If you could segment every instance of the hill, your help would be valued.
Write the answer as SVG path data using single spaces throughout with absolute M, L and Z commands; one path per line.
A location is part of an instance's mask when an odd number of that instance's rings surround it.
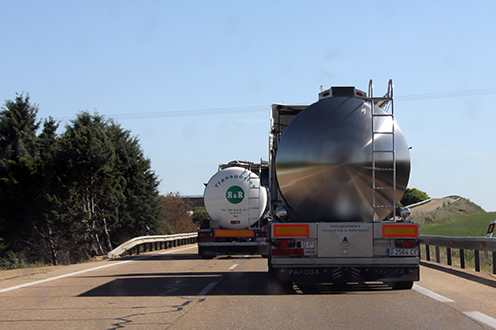
M 421 226 L 435 223 L 438 224 L 443 223 L 451 219 L 481 213 L 486 213 L 482 208 L 469 200 L 461 197 L 449 196 L 451 197 L 439 198 L 433 198 L 428 202 L 418 206 L 411 207 L 411 215 L 410 220 L 419 223 Z

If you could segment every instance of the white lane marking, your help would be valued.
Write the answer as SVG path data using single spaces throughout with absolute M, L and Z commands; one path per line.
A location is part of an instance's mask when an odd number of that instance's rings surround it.
M 141 260 L 155 256 L 160 255 L 186 250 L 192 248 L 196 248 L 196 246 L 185 248 L 182 249 L 172 250 L 156 254 L 140 257 L 133 259 L 100 266 L 71 273 L 61 275 L 41 280 L 26 283 L 2 289 L 0 289 L 0 293 L 6 292 L 26 287 L 39 284 L 72 276 L 81 274 L 92 271 L 106 268 L 127 263 L 134 261 Z
M 463 312 L 463 314 L 473 319 L 482 323 L 496 329 L 496 319 L 477 311 L 473 311 L 469 312 Z M 413 289 L 420 293 L 425 295 L 440 302 L 454 302 L 454 300 L 445 297 L 433 292 L 418 285 L 414 284 Z
M 158 295 L 161 296 L 163 296 L 168 293 L 172 292 L 178 289 L 178 288 L 174 286 L 182 282 L 180 281 L 182 280 L 177 280 L 175 283 L 170 285 L 164 286 L 167 290 L 166 290 Z
M 413 289 L 414 290 L 424 295 L 436 300 L 440 302 L 454 302 L 454 300 L 452 300 L 422 287 L 418 285 L 414 284 Z
M 217 283 L 218 282 L 212 282 L 206 286 L 201 292 L 196 295 L 198 296 L 203 296 L 207 294 Z
M 234 264 L 228 269 L 231 270 L 232 270 L 236 268 L 239 264 Z
M 491 327 L 495 329 L 496 329 L 496 319 L 495 319 L 484 314 L 476 311 L 471 311 L 473 312 L 462 312 L 466 315 L 474 319 Z

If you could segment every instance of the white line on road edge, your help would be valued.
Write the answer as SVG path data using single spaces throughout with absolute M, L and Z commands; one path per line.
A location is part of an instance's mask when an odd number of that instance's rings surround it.
M 232 270 L 236 268 L 239 264 L 234 264 L 228 269 L 231 270 Z
M 496 329 L 496 319 L 495 319 L 480 312 L 476 311 L 469 312 L 463 312 L 463 314 L 473 319 L 491 327 Z M 425 295 L 440 302 L 453 302 L 455 301 L 445 297 L 433 292 L 418 285 L 414 284 L 413 289 L 420 293 Z
M 212 282 L 206 286 L 201 292 L 196 295 L 198 296 L 203 296 L 207 294 L 217 283 L 218 282 Z
M 140 260 L 152 257 L 158 255 L 166 254 L 180 251 L 192 248 L 197 246 L 192 246 L 194 247 L 189 247 L 181 249 L 173 250 L 168 251 L 157 254 L 150 255 L 137 258 L 130 260 L 123 261 L 96 267 L 75 272 L 53 277 L 45 279 L 32 282 L 25 283 L 20 285 L 9 287 L 2 289 L 0 289 L 0 293 L 6 292 L 26 287 L 39 284 L 72 276 L 81 274 L 92 271 L 123 264 L 138 260 Z
M 495 329 L 496 329 L 496 319 L 495 319 L 484 314 L 476 311 L 472 311 L 474 312 L 462 312 L 466 315 L 474 319 L 491 327 Z
M 418 285 L 414 284 L 413 289 L 418 292 L 424 295 L 436 300 L 440 302 L 454 302 L 454 300 L 452 300 L 436 293 L 422 287 Z

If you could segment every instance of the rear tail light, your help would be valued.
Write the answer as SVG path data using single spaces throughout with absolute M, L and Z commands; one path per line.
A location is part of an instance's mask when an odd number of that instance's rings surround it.
M 212 232 L 207 232 L 203 233 L 199 233 L 198 236 L 198 237 L 203 238 L 208 237 L 212 237 Z
M 268 232 L 257 232 L 256 235 L 258 237 L 268 237 Z
M 398 248 L 414 248 L 418 246 L 417 240 L 413 239 L 399 239 L 395 240 L 395 247 Z
M 273 246 L 278 248 L 283 247 L 295 247 L 296 245 L 296 243 L 294 239 L 274 239 L 272 243 Z

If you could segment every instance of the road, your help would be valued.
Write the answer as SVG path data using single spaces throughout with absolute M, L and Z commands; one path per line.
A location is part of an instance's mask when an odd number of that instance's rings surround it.
M 48 267 L 0 272 L 0 329 L 262 329 L 496 329 L 496 311 L 493 306 L 496 295 L 496 278 L 490 275 L 476 276 L 471 271 L 439 270 L 435 264 L 423 263 L 421 270 L 421 279 L 412 290 L 394 291 L 380 283 L 352 284 L 342 287 L 335 287 L 327 285 L 285 288 L 270 285 L 267 273 L 267 260 L 257 256 L 222 257 L 211 260 L 200 259 L 196 253 L 196 244 L 152 254 L 67 266 Z

